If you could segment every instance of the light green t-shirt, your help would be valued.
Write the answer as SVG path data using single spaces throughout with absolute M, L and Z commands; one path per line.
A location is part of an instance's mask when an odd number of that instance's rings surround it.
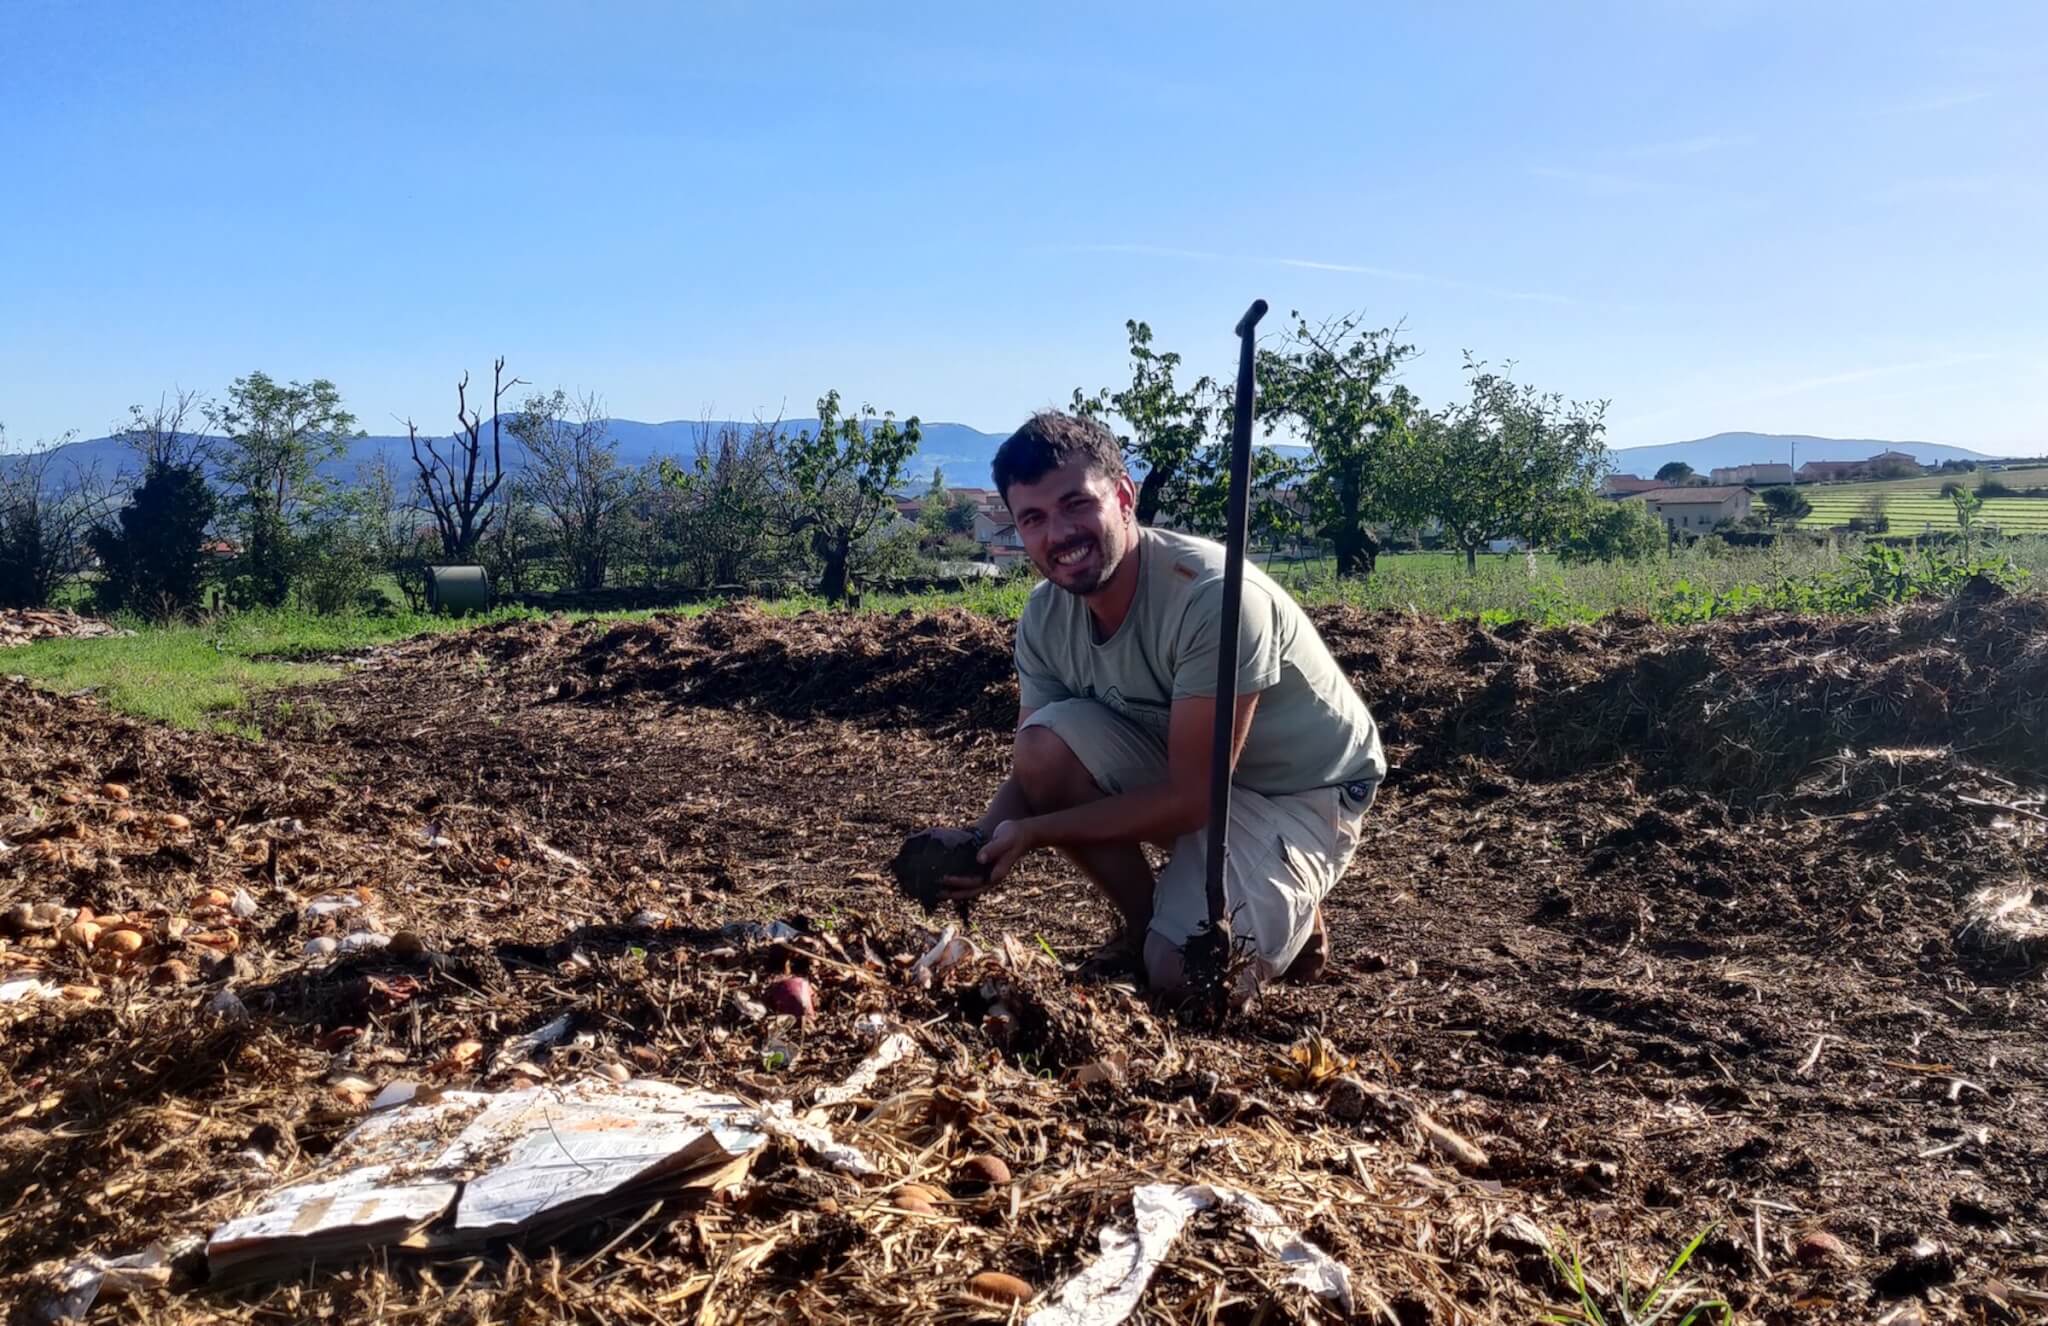
M 1226 549 L 1211 540 L 1143 527 L 1137 548 L 1139 580 L 1129 614 L 1114 635 L 1098 642 L 1085 600 L 1044 581 L 1036 587 L 1018 624 L 1015 648 L 1022 706 L 1033 710 L 1069 697 L 1096 700 L 1133 721 L 1165 743 L 1172 700 L 1215 694 Z M 1238 659 L 1238 693 L 1260 695 L 1234 782 L 1267 795 L 1285 795 L 1348 782 L 1379 782 L 1387 766 L 1376 724 L 1299 604 L 1254 565 L 1245 565 Z

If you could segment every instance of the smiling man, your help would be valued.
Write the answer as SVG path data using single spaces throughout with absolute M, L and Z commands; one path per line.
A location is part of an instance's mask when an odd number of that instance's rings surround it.
M 1085 967 L 1092 975 L 1142 969 L 1152 985 L 1171 992 L 1183 986 L 1180 950 L 1207 913 L 1204 889 L 1209 786 L 1225 552 L 1216 542 L 1138 525 L 1135 489 L 1114 436 L 1098 422 L 1049 411 L 1035 416 L 1000 446 L 992 470 L 1029 557 L 1043 576 L 1017 626 L 1015 649 L 1021 704 L 1012 769 L 977 826 L 986 877 L 950 880 L 951 897 L 971 897 L 1001 886 L 1021 858 L 1037 849 L 1058 849 L 1090 879 L 1120 916 L 1121 930 Z M 1362 817 L 1387 769 L 1374 721 L 1298 604 L 1256 567 L 1245 567 L 1226 893 L 1236 934 L 1256 946 L 1258 978 L 1312 976 L 1328 957 L 1321 905 L 1352 859 Z M 1169 852 L 1156 876 L 1143 849 L 1150 842 Z

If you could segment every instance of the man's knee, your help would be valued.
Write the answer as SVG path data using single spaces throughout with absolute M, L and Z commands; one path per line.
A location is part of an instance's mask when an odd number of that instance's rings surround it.
M 1181 994 L 1185 988 L 1185 969 L 1181 948 L 1156 931 L 1147 931 L 1144 943 L 1143 955 L 1148 985 L 1155 991 L 1168 995 Z
M 1062 738 L 1050 727 L 1040 725 L 1022 728 L 1016 734 L 1013 753 L 1013 775 L 1033 811 L 1041 814 L 1098 799 L 1102 794 L 1087 769 Z

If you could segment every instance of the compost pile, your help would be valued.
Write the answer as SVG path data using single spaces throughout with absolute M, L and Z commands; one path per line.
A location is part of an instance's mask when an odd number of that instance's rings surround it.
M 1576 1303 L 1545 1249 L 1582 1249 L 1612 1308 L 1619 1260 L 1640 1294 L 1697 1231 L 1710 1230 L 1683 1279 L 1769 1320 L 2025 1320 L 2048 1303 L 2048 1063 L 2045 611 L 2023 597 L 1851 620 L 1750 619 L 1675 630 L 1631 622 L 1533 632 L 1334 611 L 1316 619 L 1385 727 L 1396 765 L 1330 917 L 1336 971 L 1316 985 L 1280 987 L 1220 1034 L 1193 1030 L 1126 987 L 1068 980 L 1104 922 L 1056 860 L 1032 860 L 959 931 L 900 895 L 887 866 L 907 834 L 972 818 L 1000 774 L 1015 705 L 1007 626 L 961 614 L 776 618 L 746 608 L 629 623 L 523 622 L 385 648 L 340 679 L 278 697 L 264 744 L 158 728 L 8 682 L 0 690 L 0 1193 L 0 1293 L 30 1320 L 71 1275 L 97 1281 L 96 1319 L 229 1319 L 1002 1321 L 1052 1311 L 1078 1275 L 1125 1265 L 1136 1209 L 1188 1194 L 1185 1226 L 1135 1288 L 1134 1321 L 1339 1320 L 1347 1314 L 1318 1257 L 1341 1267 L 1353 1317 L 1391 1322 L 1529 1320 Z M 335 1178 L 366 1118 L 444 1093 L 612 1090 L 623 1078 L 729 1094 L 777 1126 L 730 1184 L 649 1192 L 563 1233 L 341 1257 L 229 1286 L 209 1280 L 204 1237 L 298 1183 Z M 83 1255 L 140 1260 L 95 1273 Z

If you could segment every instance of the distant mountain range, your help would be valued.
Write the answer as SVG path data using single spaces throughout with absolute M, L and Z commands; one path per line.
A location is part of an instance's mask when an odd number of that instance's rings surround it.
M 1714 468 L 1762 462 L 1861 459 L 1888 449 L 1909 453 L 1926 465 L 1951 459 L 1985 460 L 1986 453 L 1951 445 L 1924 442 L 1727 432 L 1693 440 L 1615 450 L 1610 454 L 1616 471 L 1650 477 L 1664 464 L 1681 460 L 1703 475 Z M 993 453 L 1007 434 L 986 433 L 960 423 L 924 423 L 922 445 L 907 470 L 906 487 L 923 488 L 934 466 L 941 467 L 951 486 L 988 486 Z M 690 457 L 703 430 L 752 427 L 736 421 L 672 421 L 657 423 L 613 419 L 610 426 L 622 461 L 635 467 L 661 456 Z M 402 475 L 411 471 L 411 454 L 407 437 L 375 434 L 352 440 L 344 456 L 321 467 L 329 477 L 351 481 L 360 467 L 386 455 Z M 64 459 L 112 473 L 130 462 L 130 454 L 117 438 L 103 437 L 69 444 L 63 449 Z M 818 428 L 817 419 L 784 420 L 780 430 L 790 435 Z M 518 447 L 506 438 L 506 467 L 516 472 L 521 460 Z
M 1609 454 L 1616 471 L 1650 479 L 1662 465 L 1681 461 L 1703 476 L 1713 469 L 1757 463 L 1788 462 L 1796 466 L 1815 460 L 1861 460 L 1887 450 L 1908 453 L 1924 465 L 1936 466 L 1946 460 L 1990 460 L 1985 453 L 1951 445 L 1912 441 L 1831 438 L 1805 435 L 1784 435 L 1743 432 L 1726 432 L 1688 441 L 1617 449 Z
M 994 451 L 1007 434 L 985 434 L 963 424 L 922 423 L 922 444 L 906 472 L 917 488 L 925 486 L 935 465 L 943 467 L 947 482 L 954 486 L 987 486 Z M 616 419 L 609 422 L 621 462 L 636 467 L 665 455 L 687 460 L 694 455 L 699 436 L 729 428 L 747 430 L 754 425 L 735 421 L 673 421 L 653 423 Z M 369 435 L 352 439 L 343 455 L 320 466 L 328 478 L 353 481 L 360 469 L 385 456 L 401 475 L 412 472 L 410 440 L 402 435 Z M 117 437 L 101 437 L 68 444 L 60 450 L 64 461 L 112 473 L 132 464 L 132 454 Z M 516 474 L 524 455 L 507 430 L 504 439 L 505 467 Z M 778 430 L 789 437 L 819 428 L 817 419 L 783 420 Z M 446 455 L 445 436 L 435 438 Z

